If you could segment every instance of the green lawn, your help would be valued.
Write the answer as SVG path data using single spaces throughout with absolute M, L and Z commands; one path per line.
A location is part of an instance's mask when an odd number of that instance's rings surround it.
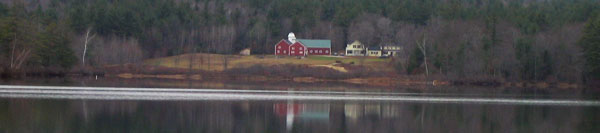
M 385 62 L 390 60 L 385 58 L 369 57 L 340 57 L 322 56 L 308 56 L 308 59 L 313 60 L 323 60 L 334 61 L 338 60 L 344 62 L 344 63 L 355 62 L 355 63 L 360 62 L 361 59 L 364 59 L 365 62 Z

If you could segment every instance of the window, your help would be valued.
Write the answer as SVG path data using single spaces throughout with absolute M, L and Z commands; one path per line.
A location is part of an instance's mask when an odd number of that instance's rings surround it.
M 322 53 L 322 49 L 321 51 L 320 49 L 318 53 Z
M 276 53 L 280 53 L 280 49 L 279 51 L 278 49 Z
M 357 48 L 357 46 L 355 45 L 353 45 L 353 48 Z
M 291 51 L 291 54 L 294 54 L 295 52 L 296 51 Z
M 347 50 L 347 54 L 353 54 L 353 51 L 349 50 L 348 52 Z
M 313 50 L 310 50 L 309 53 L 313 53 Z
M 284 50 L 283 53 L 286 54 L 287 54 L 287 51 Z
M 278 49 L 281 49 L 281 46 L 278 46 Z
M 329 51 L 327 50 L 325 50 L 325 53 L 329 53 Z
M 294 47 L 292 47 L 291 50 L 294 50 Z
M 303 54 L 303 51 L 298 52 L 301 54 Z
M 300 46 L 299 50 L 303 50 L 302 46 L 301 48 Z

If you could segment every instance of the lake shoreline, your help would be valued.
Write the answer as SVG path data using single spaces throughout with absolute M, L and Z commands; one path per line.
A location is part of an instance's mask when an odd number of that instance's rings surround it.
M 434 76 L 427 77 L 422 75 L 400 75 L 372 76 L 350 77 L 342 78 L 338 77 L 334 78 L 329 78 L 310 76 L 283 76 L 279 75 L 273 76 L 220 72 L 198 72 L 191 73 L 184 70 L 172 71 L 168 73 L 152 72 L 139 72 L 109 71 L 107 72 L 96 71 L 61 73 L 43 73 L 39 72 L 33 73 L 2 73 L 2 79 L 16 79 L 28 77 L 40 77 L 44 78 L 61 77 L 93 77 L 123 79 L 158 79 L 181 80 L 208 81 L 232 81 L 255 82 L 289 82 L 303 84 L 309 84 L 313 83 L 326 84 L 332 83 L 339 84 L 343 84 L 360 85 L 378 87 L 390 87 L 413 86 L 470 86 L 493 87 L 537 88 L 542 89 L 580 89 L 587 86 L 574 83 L 537 81 L 539 82 L 525 81 L 506 81 L 490 79 L 473 81 L 471 80 L 450 80 Z
M 23 70 L 14 72 L 2 71 L 0 73 L 2 79 L 8 79 L 28 77 L 80 77 L 84 76 L 129 79 L 162 79 L 185 80 L 208 81 L 233 81 L 256 82 L 282 82 L 305 83 L 313 83 L 326 84 L 330 83 L 373 86 L 378 87 L 422 86 L 470 86 L 493 87 L 537 88 L 576 89 L 599 85 L 586 85 L 579 83 L 572 83 L 556 81 L 510 81 L 500 78 L 478 77 L 473 77 L 457 79 L 437 74 L 433 74 L 429 76 L 422 74 L 412 75 L 400 74 L 392 69 L 384 69 L 380 68 L 390 64 L 384 62 L 377 67 L 369 66 L 369 64 L 363 65 L 354 64 L 354 62 L 342 61 L 335 61 L 336 63 L 327 65 L 317 64 L 294 64 L 290 63 L 282 64 L 264 64 L 256 62 L 243 67 L 239 66 L 232 66 L 228 67 L 222 65 L 206 70 L 203 68 L 190 68 L 170 67 L 159 65 L 148 65 L 144 63 L 133 64 L 111 65 L 93 68 L 89 67 L 85 68 L 77 68 L 67 71 L 60 71 L 47 69 L 32 71 Z M 317 60 L 315 59 L 291 59 L 295 61 Z M 291 60 L 288 58 L 279 58 L 282 60 Z M 251 57 L 252 60 L 262 60 Z
M 182 80 L 213 81 L 233 81 L 256 82 L 282 82 L 305 83 L 315 83 L 328 84 L 328 83 L 361 85 L 379 87 L 389 87 L 412 86 L 470 86 L 493 87 L 504 87 L 525 88 L 548 89 L 582 89 L 584 86 L 576 84 L 560 82 L 549 83 L 547 82 L 517 82 L 479 81 L 475 82 L 455 81 L 447 81 L 434 79 L 430 80 L 422 79 L 422 76 L 412 76 L 412 80 L 411 76 L 391 77 L 373 77 L 359 78 L 337 79 L 327 79 L 311 77 L 294 77 L 290 78 L 286 77 L 249 76 L 247 75 L 208 75 L 194 74 L 190 75 L 184 74 L 165 74 L 161 75 L 143 74 L 122 73 L 120 74 L 108 74 L 103 76 L 110 78 L 133 79 L 159 79 Z

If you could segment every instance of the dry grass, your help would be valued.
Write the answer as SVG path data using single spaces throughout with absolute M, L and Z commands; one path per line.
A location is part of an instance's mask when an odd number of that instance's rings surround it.
M 331 65 L 312 65 L 315 67 L 324 67 L 336 70 L 342 72 L 348 72 L 348 70 L 343 67 Z
M 336 61 L 347 64 L 362 65 L 370 69 L 384 71 L 394 70 L 392 66 L 387 65 L 390 59 L 383 59 L 372 57 L 343 57 L 321 56 L 310 56 L 305 58 L 299 59 L 295 57 L 283 56 L 285 57 L 279 57 L 272 55 L 267 55 L 263 57 L 256 55 L 247 56 L 212 54 L 185 54 L 181 55 L 161 58 L 145 60 L 143 64 L 154 66 L 159 66 L 173 68 L 181 68 L 188 69 L 190 66 L 190 58 L 193 60 L 192 69 L 210 71 L 223 71 L 225 67 L 225 58 L 226 56 L 228 61 L 227 66 L 229 68 L 246 68 L 255 65 L 262 65 L 269 66 L 274 65 L 291 64 L 308 65 L 318 67 L 326 67 L 345 72 L 347 70 L 342 67 L 331 65 L 336 63 Z

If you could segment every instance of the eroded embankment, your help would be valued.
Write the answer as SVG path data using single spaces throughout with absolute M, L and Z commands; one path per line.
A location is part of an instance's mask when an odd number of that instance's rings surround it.
M 242 68 L 231 68 L 224 71 L 210 71 L 178 69 L 149 66 L 123 66 L 107 68 L 108 72 L 105 76 L 109 77 L 133 79 L 138 78 L 172 79 L 179 80 L 227 81 L 264 82 L 284 82 L 307 83 L 342 83 L 362 85 L 387 87 L 402 86 L 420 86 L 431 85 L 435 86 L 452 85 L 485 86 L 511 87 L 522 88 L 550 88 L 569 89 L 580 88 L 583 86 L 572 83 L 550 82 L 511 82 L 491 79 L 489 80 L 467 81 L 457 81 L 447 80 L 434 76 L 426 77 L 422 75 L 400 75 L 393 72 L 377 71 L 362 67 L 339 64 L 325 65 L 308 65 L 287 64 L 283 65 L 274 65 L 268 66 L 258 65 Z
M 283 65 L 257 65 L 241 68 L 232 68 L 222 71 L 213 71 L 193 70 L 179 69 L 151 66 L 138 66 L 128 65 L 107 67 L 108 72 L 105 76 L 109 77 L 124 78 L 150 78 L 167 79 L 192 80 L 236 81 L 267 82 L 278 82 L 317 83 L 338 82 L 352 84 L 379 86 L 421 85 L 447 85 L 451 82 L 447 82 L 436 80 L 428 80 L 421 76 L 405 76 L 397 75 L 396 72 L 380 71 L 353 65 L 336 64 L 326 65 L 311 65 L 285 64 Z

